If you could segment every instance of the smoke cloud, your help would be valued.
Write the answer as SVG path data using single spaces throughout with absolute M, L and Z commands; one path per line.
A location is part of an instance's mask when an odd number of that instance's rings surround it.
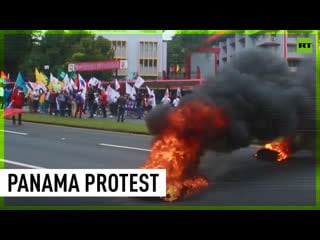
M 300 134 L 314 141 L 315 137 L 315 93 L 316 69 L 314 60 L 305 60 L 299 67 L 298 73 L 290 73 L 286 60 L 267 50 L 257 49 L 250 49 L 239 53 L 213 78 L 209 79 L 192 93 L 183 97 L 181 101 L 180 106 L 199 99 L 206 103 L 221 107 L 226 111 L 229 121 L 226 131 L 218 138 L 214 135 L 203 133 L 200 141 L 205 144 L 204 148 L 219 151 L 230 151 L 250 145 L 254 139 L 266 143 L 280 137 Z M 157 137 L 167 128 L 168 116 L 174 109 L 169 106 L 160 105 L 151 111 L 146 120 L 147 126 L 152 134 Z M 210 126 L 205 117 L 203 122 L 191 122 L 187 124 L 198 124 Z M 198 114 L 195 109 L 194 114 Z

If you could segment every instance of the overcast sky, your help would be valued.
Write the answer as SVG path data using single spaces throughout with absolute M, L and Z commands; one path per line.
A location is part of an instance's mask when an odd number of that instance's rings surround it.
M 175 30 L 165 30 L 163 33 L 163 40 L 172 40 L 172 38 L 175 34 Z

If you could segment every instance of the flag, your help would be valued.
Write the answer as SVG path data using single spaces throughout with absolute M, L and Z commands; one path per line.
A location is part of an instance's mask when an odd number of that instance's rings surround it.
M 78 89 L 79 87 L 79 80 L 78 76 L 75 72 L 71 72 L 70 75 L 70 77 L 74 84 L 75 89 Z
M 72 91 L 73 89 L 73 87 L 68 75 L 69 74 L 65 74 L 64 77 L 63 81 L 65 86 L 67 87 L 65 88 L 69 91 Z
M 149 96 L 151 96 L 151 91 L 149 87 L 147 85 L 146 88 Z
M 61 81 L 57 78 L 51 73 L 50 74 L 50 83 L 47 85 L 49 90 L 53 90 L 52 89 L 56 92 L 60 92 L 61 90 L 65 88 L 65 83 L 62 81 Z M 41 84 L 45 86 L 43 83 L 39 83 L 37 84 Z
M 150 96 L 153 96 L 151 104 L 153 108 L 154 107 L 156 106 L 156 97 L 154 91 L 155 90 L 151 90 Z
M 43 73 L 39 72 L 37 68 L 35 68 L 35 77 L 36 81 L 34 81 L 38 83 L 42 82 L 46 87 L 48 84 L 48 80 L 47 78 Z
M 38 85 L 37 83 L 36 89 L 41 90 L 45 93 L 47 92 L 47 88 L 43 83 L 39 83 Z
M 126 85 L 125 92 L 126 90 L 126 94 L 130 94 L 132 91 L 132 86 L 128 83 L 126 81 L 125 87 Z
M 177 89 L 176 96 L 180 96 L 178 97 L 182 98 L 181 90 L 179 86 Z
M 135 87 L 133 87 L 128 83 L 126 82 L 125 86 L 126 86 L 125 92 L 126 90 L 126 94 L 130 94 L 129 95 L 131 99 L 135 99 L 136 92 Z
M 138 76 L 134 84 L 134 88 L 135 87 L 139 89 L 143 84 L 145 80 L 139 76 Z
M 165 91 L 164 97 L 168 97 L 169 99 L 169 89 L 167 87 Z
M 65 78 L 66 74 L 62 69 L 59 69 L 58 72 L 58 79 L 63 80 Z
M 171 102 L 171 100 L 169 96 L 169 90 L 170 89 L 166 88 L 165 93 L 162 99 L 161 100 L 162 105 L 163 104 L 167 104 Z
M 50 75 L 50 85 L 51 83 L 54 84 L 58 84 L 59 81 L 58 78 L 56 78 L 51 72 Z
M 98 86 L 98 88 L 101 84 L 101 81 L 94 77 L 91 77 L 88 83 L 89 85 L 94 86 Z
M 53 87 L 54 92 L 58 93 L 61 92 L 61 85 L 57 84 L 54 84 Z
M 25 113 L 25 111 L 24 110 L 19 108 L 15 108 L 7 107 L 3 113 L 2 116 L 4 117 L 8 117 L 15 116 L 19 114 Z
M 29 81 L 28 80 L 27 87 L 29 87 L 33 92 L 34 88 L 35 90 L 37 86 L 37 83 Z
M 20 72 L 19 71 L 15 84 L 15 86 L 19 87 L 24 91 L 22 92 L 26 93 L 28 92 L 28 88 L 27 85 L 24 80 Z
M 117 79 L 115 79 L 115 90 L 119 90 L 120 89 L 120 85 Z
M 88 85 L 95 86 L 93 87 L 101 88 L 101 81 L 98 79 L 94 77 L 91 77 L 89 81 L 88 80 Z
M 118 92 L 112 88 L 111 88 L 109 84 L 106 91 L 106 94 L 108 98 L 108 102 L 114 102 L 114 99 L 119 97 L 120 96 L 119 92 Z
M 79 84 L 79 90 L 82 89 L 82 93 L 85 94 L 87 90 L 87 86 L 86 82 L 80 74 L 78 74 Z
M 77 87 L 75 83 L 74 83 L 73 79 L 70 79 L 70 81 L 71 91 L 72 89 L 77 90 L 78 89 L 78 85 Z

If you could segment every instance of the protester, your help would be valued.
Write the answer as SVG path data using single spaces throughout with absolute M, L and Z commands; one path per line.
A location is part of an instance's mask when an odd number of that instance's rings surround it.
M 12 93 L 11 98 L 11 103 L 10 103 L 13 108 L 17 108 L 22 109 L 22 108 L 24 105 L 25 95 L 21 87 L 16 87 Z M 21 125 L 22 125 L 22 113 L 18 114 L 18 124 Z M 16 123 L 16 117 L 14 116 L 13 115 L 12 120 L 13 125 L 17 124 Z
M 124 122 L 125 104 L 126 106 L 127 101 L 126 97 L 123 95 L 121 95 L 117 100 L 118 109 L 117 116 L 117 121 L 118 123 L 121 119 L 121 122 Z

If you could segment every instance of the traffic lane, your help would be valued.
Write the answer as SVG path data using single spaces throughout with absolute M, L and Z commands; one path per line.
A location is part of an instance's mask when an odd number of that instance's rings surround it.
M 56 168 L 60 169 L 77 168 L 128 168 L 136 168 L 142 165 L 147 158 L 148 152 L 110 147 L 101 146 L 94 142 L 82 144 L 78 142 L 73 142 L 69 140 L 64 140 L 44 138 L 37 138 L 30 136 L 23 136 L 11 135 L 6 137 L 5 144 L 5 159 L 11 160 L 28 164 L 34 165 L 45 168 Z
M 5 159 L 7 159 L 46 168 L 136 168 L 142 165 L 147 157 L 150 145 L 147 137 L 129 134 L 127 135 L 126 146 L 136 146 L 145 148 L 145 151 L 119 148 L 99 145 L 100 144 L 104 133 L 100 131 L 84 130 L 80 130 L 80 135 L 76 137 L 77 128 L 70 131 L 69 137 L 60 138 L 67 128 L 55 128 L 54 134 L 48 134 L 41 126 L 35 125 L 33 132 L 28 128 L 19 128 L 19 130 L 28 133 L 28 135 L 15 134 L 11 133 L 5 133 Z M 114 144 L 120 137 L 124 143 L 126 138 L 126 134 L 113 134 L 107 143 Z M 36 134 L 44 131 L 45 134 Z M 140 141 L 140 146 L 136 143 Z
M 208 178 L 210 183 L 208 188 L 202 189 L 197 193 L 188 198 L 173 202 L 166 202 L 156 198 L 113 198 L 109 197 L 95 198 L 90 197 L 78 198 L 6 198 L 5 204 L 9 206 L 118 206 L 205 206 L 314 206 L 316 199 L 316 192 L 315 181 L 316 177 L 315 164 L 315 156 L 307 152 L 302 152 L 297 154 L 285 162 L 281 163 L 261 162 L 251 156 L 258 148 L 251 147 L 235 151 L 230 154 L 218 154 L 213 152 L 209 152 L 202 157 L 199 168 L 199 172 Z
M 92 142 L 99 143 L 111 143 L 117 145 L 131 146 L 140 147 L 150 146 L 152 138 L 150 135 L 135 134 L 115 132 L 100 130 L 96 130 L 81 128 L 59 126 L 44 124 L 31 123 L 27 122 L 20 126 L 13 126 L 10 121 L 5 121 L 5 130 L 26 132 L 30 136 L 51 139 L 55 140 L 64 138 L 66 140 L 75 141 L 83 144 Z
M 245 148 L 231 154 L 230 159 L 226 156 L 221 156 L 216 159 L 213 157 L 205 158 L 202 164 L 201 170 L 211 183 L 209 187 L 203 191 L 215 192 L 212 194 L 207 194 L 205 198 L 199 197 L 199 204 L 203 205 L 209 201 L 215 205 L 234 206 L 240 205 L 245 206 L 314 206 L 316 203 L 316 161 L 315 154 L 308 151 L 300 151 L 285 161 L 280 163 L 276 162 L 263 162 L 249 156 L 255 153 L 258 148 Z

